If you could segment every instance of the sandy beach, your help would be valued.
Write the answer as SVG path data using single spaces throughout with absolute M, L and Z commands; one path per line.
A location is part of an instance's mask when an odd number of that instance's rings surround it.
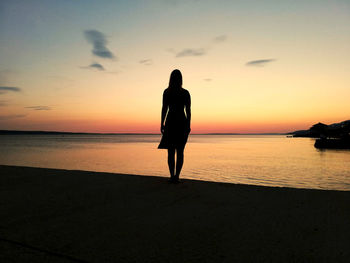
M 177 185 L 168 183 L 167 178 L 146 176 L 9 166 L 0 166 L 0 262 L 346 262 L 350 257 L 350 192 L 266 187 L 186 180 Z

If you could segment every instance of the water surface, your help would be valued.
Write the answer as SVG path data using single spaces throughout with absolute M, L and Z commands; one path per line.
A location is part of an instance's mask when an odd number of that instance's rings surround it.
M 212 181 L 286 187 L 346 190 L 350 190 L 350 150 L 329 150 L 321 151 L 313 148 L 314 140 L 307 138 L 288 138 L 284 136 L 250 135 L 191 135 L 185 150 L 185 161 L 181 177 Z M 158 150 L 157 146 L 160 139 L 160 135 L 0 135 L 0 164 L 98 171 L 160 176 L 168 176 L 167 159 L 166 150 Z

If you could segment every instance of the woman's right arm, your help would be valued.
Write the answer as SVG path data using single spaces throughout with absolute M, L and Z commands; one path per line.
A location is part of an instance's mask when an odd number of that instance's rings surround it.
M 168 104 L 167 99 L 166 91 L 164 91 L 163 94 L 162 108 L 161 113 L 161 127 L 160 129 L 162 134 L 164 133 L 165 121 L 166 116 L 168 108 Z

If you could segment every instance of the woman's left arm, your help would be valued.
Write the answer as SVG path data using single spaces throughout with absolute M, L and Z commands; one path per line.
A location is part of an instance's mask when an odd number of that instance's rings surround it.
M 188 94 L 188 98 L 185 106 L 185 110 L 187 119 L 188 128 L 188 132 L 192 131 L 191 130 L 191 98 L 189 92 Z

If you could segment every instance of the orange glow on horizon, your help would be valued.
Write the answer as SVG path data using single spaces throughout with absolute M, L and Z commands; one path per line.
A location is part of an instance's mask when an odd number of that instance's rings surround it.
M 19 126 L 18 122 L 9 123 L 9 130 L 34 130 L 51 131 L 74 132 L 101 133 L 153 133 L 157 134 L 160 133 L 160 120 L 142 121 L 110 119 L 58 119 L 54 120 L 49 118 L 42 119 L 38 118 L 34 120 L 22 120 Z M 191 134 L 219 133 L 285 133 L 300 130 L 309 129 L 311 126 L 319 121 L 329 124 L 345 120 L 346 119 L 335 119 L 317 120 L 315 121 L 310 118 L 310 120 L 295 121 L 295 120 L 280 122 L 276 120 L 272 121 L 234 121 L 230 122 L 220 121 L 209 121 L 205 122 L 196 120 L 192 121 Z M 50 127 L 49 129 L 45 127 Z

